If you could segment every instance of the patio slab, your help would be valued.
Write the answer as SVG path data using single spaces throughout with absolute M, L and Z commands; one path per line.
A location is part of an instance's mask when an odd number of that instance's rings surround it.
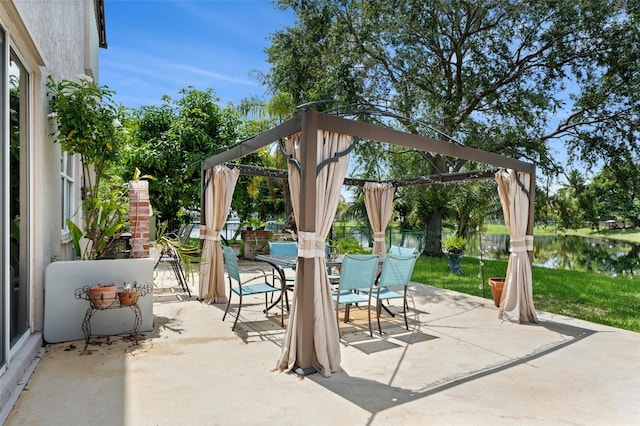
M 341 369 L 327 379 L 317 374 L 301 378 L 274 370 L 284 332 L 277 316 L 264 317 L 260 300 L 244 310 L 235 332 L 231 331 L 232 320 L 221 321 L 225 306 L 209 305 L 185 297 L 170 279 L 156 279 L 153 331 L 137 344 L 121 337 L 104 338 L 84 352 L 84 341 L 62 343 L 49 346 L 9 416 L 5 425 L 247 425 L 445 425 L 494 424 L 545 425 L 553 424 L 592 425 L 640 425 L 640 334 L 538 311 L 539 325 L 520 325 L 499 321 L 493 301 L 417 284 L 411 288 L 409 331 L 404 328 L 402 317 L 383 317 L 383 335 L 369 336 L 363 309 L 352 309 L 353 324 L 340 323 L 342 350 Z

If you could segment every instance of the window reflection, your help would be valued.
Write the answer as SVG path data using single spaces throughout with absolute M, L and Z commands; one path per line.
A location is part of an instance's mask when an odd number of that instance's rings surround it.
M 27 275 L 27 227 L 28 221 L 20 218 L 27 218 L 28 210 L 27 184 L 28 156 L 28 74 L 13 51 L 11 51 L 9 66 L 9 179 L 10 249 L 9 263 L 10 269 L 10 296 L 9 300 L 10 310 L 10 341 L 12 347 L 28 329 L 28 305 L 29 293 Z

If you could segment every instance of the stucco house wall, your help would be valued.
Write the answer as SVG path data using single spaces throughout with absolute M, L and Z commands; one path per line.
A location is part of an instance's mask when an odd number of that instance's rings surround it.
M 28 72 L 30 81 L 29 106 L 28 173 L 26 194 L 28 199 L 28 246 L 29 316 L 30 332 L 11 348 L 11 353 L 4 347 L 7 359 L 4 365 L 0 365 L 0 424 L 4 420 L 27 377 L 33 369 L 42 345 L 44 282 L 46 268 L 52 260 L 69 260 L 72 252 L 69 241 L 65 239 L 61 229 L 61 153 L 59 145 L 53 142 L 49 135 L 52 129 L 48 119 L 48 98 L 46 86 L 47 77 L 51 75 L 57 81 L 64 78 L 71 79 L 83 73 L 98 78 L 99 27 L 96 13 L 103 0 L 45 1 L 19 0 L 1 0 L 0 5 L 0 25 L 6 34 L 5 42 L 16 53 Z M 75 186 L 75 206 L 80 204 L 80 184 Z M 2 279 L 8 281 L 6 267 Z M 76 176 L 80 176 L 81 169 L 78 163 Z M 3 197 L 7 196 L 5 187 Z M 4 183 L 8 174 L 3 177 Z

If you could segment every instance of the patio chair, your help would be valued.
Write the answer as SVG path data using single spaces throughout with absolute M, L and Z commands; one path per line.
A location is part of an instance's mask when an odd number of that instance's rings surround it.
M 335 304 L 336 314 L 336 319 L 339 325 L 339 308 L 340 304 L 345 304 L 345 322 L 348 322 L 350 305 L 362 303 L 366 303 L 368 312 L 368 321 L 370 334 L 373 338 L 371 320 L 371 300 L 372 288 L 376 277 L 379 260 L 379 255 L 351 255 L 347 254 L 342 261 L 337 291 L 332 292 L 332 297 Z M 368 297 L 363 297 L 360 291 L 365 291 Z
M 415 248 L 409 247 L 403 247 L 399 246 L 391 245 L 390 250 L 389 248 L 388 254 L 404 256 L 409 256 L 414 254 L 416 250 Z
M 232 330 L 234 330 L 239 319 L 243 301 L 243 296 L 247 296 L 265 294 L 265 308 L 264 313 L 268 317 L 268 295 L 278 291 L 282 291 L 283 285 L 279 288 L 273 285 L 276 279 L 280 280 L 280 276 L 273 274 L 268 274 L 262 269 L 258 267 L 243 269 L 243 272 L 258 273 L 258 275 L 243 281 L 240 276 L 240 272 L 235 253 L 230 247 L 222 246 L 223 252 L 225 268 L 228 277 L 230 293 L 225 312 L 222 320 L 224 321 L 229 310 L 233 293 L 239 296 L 239 301 L 237 311 Z M 269 282 L 268 277 L 272 277 L 272 283 Z M 237 286 L 233 286 L 233 281 L 237 282 Z M 282 310 L 282 297 L 280 300 Z M 282 318 L 281 324 L 284 323 Z
M 178 231 L 172 232 L 168 232 L 163 236 L 164 243 L 156 242 L 161 248 L 154 266 L 155 270 L 161 262 L 169 265 L 174 274 L 176 280 L 184 292 L 186 292 L 190 299 L 191 293 L 187 281 L 187 272 L 185 266 L 174 248 L 178 246 L 187 244 L 193 230 L 198 228 L 199 223 L 195 223 L 182 224 Z
M 376 300 L 376 313 L 378 326 L 380 334 L 382 334 L 381 328 L 380 317 L 382 309 L 382 301 L 386 300 L 403 299 L 403 312 L 405 325 L 408 331 L 407 310 L 408 310 L 407 295 L 407 290 L 416 261 L 417 255 L 404 256 L 389 254 L 385 259 L 382 266 L 382 270 L 378 278 L 376 288 L 370 293 Z M 396 291 L 398 287 L 402 288 L 400 292 Z
M 270 254 L 274 256 L 298 256 L 298 243 L 290 241 L 276 242 L 269 241 Z M 287 283 L 292 283 L 295 279 L 295 274 L 291 275 L 287 275 L 286 278 Z M 295 271 L 291 268 L 288 268 L 287 271 Z
M 269 241 L 270 254 L 274 256 L 298 256 L 298 243 L 293 241 L 285 241 L 275 242 Z M 295 270 L 292 268 L 284 268 L 286 285 L 287 290 L 293 290 L 293 285 L 295 281 Z M 284 293 L 287 310 L 289 309 L 288 293 Z
M 328 276 L 329 280 L 332 285 L 337 286 L 340 277 L 339 272 L 339 268 L 331 267 L 327 267 Z M 327 242 L 325 246 L 326 261 L 332 261 L 332 252 L 331 245 Z
M 298 243 L 294 241 L 269 241 L 270 254 L 275 255 L 298 256 Z

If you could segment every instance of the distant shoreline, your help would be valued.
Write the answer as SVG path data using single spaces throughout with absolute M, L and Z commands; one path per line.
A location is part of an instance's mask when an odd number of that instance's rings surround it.
M 601 229 L 597 231 L 588 228 L 572 229 L 558 230 L 556 226 L 550 225 L 551 226 L 536 225 L 534 231 L 534 235 L 570 235 L 591 238 L 609 239 L 631 243 L 640 244 L 640 229 Z M 508 234 L 507 230 L 505 225 L 487 224 L 483 229 L 483 233 L 487 235 L 495 235 Z

